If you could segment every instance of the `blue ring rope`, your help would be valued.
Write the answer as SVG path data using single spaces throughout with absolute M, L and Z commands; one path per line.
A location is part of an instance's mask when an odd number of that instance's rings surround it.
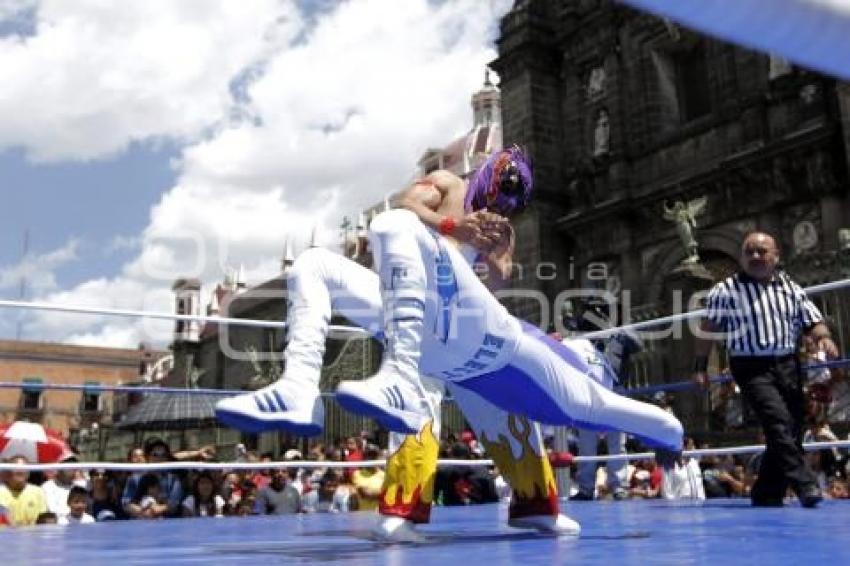
M 195 395 L 230 396 L 247 393 L 251 393 L 255 390 L 233 390 L 198 388 L 187 388 L 117 385 L 73 384 L 62 384 L 19 382 L 0 382 L 0 389 L 24 389 L 32 391 L 52 390 L 69 391 L 78 391 L 90 394 L 97 394 L 105 392 L 130 393 L 149 393 Z M 659 392 L 671 392 L 692 389 L 698 387 L 691 380 L 628 389 L 616 388 L 617 392 L 627 396 L 648 395 Z M 850 359 L 842 359 L 801 366 L 804 370 L 813 369 L 850 366 Z M 725 383 L 733 380 L 729 374 L 709 376 L 710 383 Z M 323 393 L 322 396 L 331 397 L 333 393 Z

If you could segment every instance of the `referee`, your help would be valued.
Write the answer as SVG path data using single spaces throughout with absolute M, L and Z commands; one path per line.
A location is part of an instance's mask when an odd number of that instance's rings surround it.
M 746 401 L 755 412 L 763 428 L 766 445 L 757 480 L 752 488 L 751 499 L 754 506 L 781 506 L 788 486 L 792 488 L 804 507 L 814 507 L 823 499 L 815 477 L 806 464 L 802 447 L 804 404 L 801 373 L 796 351 L 802 334 L 808 335 L 832 357 L 838 357 L 837 348 L 819 310 L 808 298 L 800 286 L 793 282 L 787 274 L 777 268 L 780 256 L 775 239 L 767 233 L 755 232 L 746 235 L 741 248 L 740 271 L 715 285 L 709 292 L 706 317 L 702 320 L 695 347 L 694 381 L 705 389 L 708 385 L 707 372 L 708 357 L 715 339 L 724 339 L 730 358 L 730 370 Z

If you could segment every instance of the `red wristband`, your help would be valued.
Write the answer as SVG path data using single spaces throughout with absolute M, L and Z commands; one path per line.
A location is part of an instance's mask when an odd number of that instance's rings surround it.
M 451 235 L 456 227 L 456 223 L 453 217 L 443 217 L 439 224 L 439 230 L 440 234 L 445 235 Z

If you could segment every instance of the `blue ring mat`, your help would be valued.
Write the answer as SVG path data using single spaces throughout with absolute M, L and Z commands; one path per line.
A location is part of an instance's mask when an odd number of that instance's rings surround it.
M 697 503 L 654 500 L 609 501 L 563 504 L 564 510 L 583 525 L 580 538 L 549 537 L 506 527 L 507 509 L 503 504 L 434 508 L 431 524 L 419 528 L 427 537 L 427 543 L 387 545 L 371 541 L 368 533 L 378 518 L 372 513 L 324 514 L 145 521 L 120 521 L 64 527 L 50 526 L 0 530 L 4 565 L 79 564 L 275 564 L 312 563 L 362 565 L 372 564 L 429 566 L 486 561 L 487 566 L 515 564 L 670 564 L 830 564 L 850 563 L 850 501 L 825 501 L 818 509 L 804 509 L 794 502 L 783 508 L 752 508 L 744 498 Z

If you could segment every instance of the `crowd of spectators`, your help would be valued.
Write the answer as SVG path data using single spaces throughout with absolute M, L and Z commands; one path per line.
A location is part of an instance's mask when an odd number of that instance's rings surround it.
M 0 525 L 64 524 L 71 525 L 113 520 L 151 520 L 182 517 L 210 517 L 375 511 L 385 472 L 379 467 L 365 466 L 347 469 L 290 467 L 255 471 L 167 471 L 128 473 L 94 469 L 88 472 L 55 471 L 43 474 L 5 470 L 0 487 Z M 667 474 L 651 459 L 629 462 L 626 474 L 627 498 L 702 499 L 748 497 L 759 467 L 760 454 L 744 456 L 711 456 L 683 461 Z M 450 506 L 507 501 L 511 491 L 496 467 L 469 465 L 439 467 L 435 483 L 435 504 Z M 847 481 L 850 459 L 839 450 L 825 450 L 809 453 L 810 463 L 827 497 L 846 500 L 850 495 Z M 365 461 L 385 458 L 386 454 L 368 440 L 351 437 L 334 446 L 312 445 L 307 456 L 310 461 Z M 128 452 L 127 460 L 132 463 L 151 463 L 184 460 L 210 461 L 216 457 L 213 446 L 174 454 L 162 439 L 153 438 Z M 463 460 L 486 459 L 486 453 L 470 431 L 457 436 L 451 434 L 441 443 L 440 457 Z M 832 440 L 836 438 L 826 423 L 814 420 L 806 433 L 807 440 Z M 236 459 L 245 462 L 274 462 L 272 453 L 257 455 L 238 445 Z M 607 488 L 605 465 L 598 466 L 595 499 L 613 499 Z M 284 450 L 282 461 L 300 461 L 305 459 L 298 449 Z M 11 463 L 27 463 L 24 457 L 13 457 Z M 642 447 L 630 442 L 630 451 L 643 451 Z M 691 438 L 685 448 L 697 447 Z
M 155 520 L 164 518 L 241 516 L 319 512 L 336 513 L 376 508 L 384 471 L 374 467 L 346 469 L 290 467 L 246 472 L 234 470 L 216 471 L 177 470 L 127 473 L 95 469 L 77 472 L 62 470 L 44 473 L 4 471 L 0 477 L 0 525 L 24 526 L 49 523 L 78 524 L 112 520 Z M 131 463 L 156 463 L 174 461 L 210 461 L 216 459 L 216 449 L 209 445 L 193 451 L 172 452 L 168 444 L 160 438 L 150 438 L 141 446 L 128 450 L 127 461 Z M 382 458 L 387 456 L 364 439 L 350 438 L 331 448 L 316 444 L 308 452 L 311 461 L 357 461 Z M 272 453 L 256 455 L 238 444 L 235 457 L 240 462 L 273 462 Z M 284 451 L 282 459 L 288 461 L 304 460 L 300 451 L 292 448 Z M 10 463 L 27 464 L 26 458 L 20 456 L 9 459 Z
M 130 473 L 93 469 L 87 472 L 56 471 L 41 474 L 5 470 L 0 477 L 0 526 L 52 523 L 73 525 L 112 520 L 150 520 L 181 517 L 210 517 L 305 513 L 339 513 L 376 510 L 384 475 L 382 467 L 366 466 L 337 469 L 319 466 L 278 468 L 256 471 L 165 471 Z M 597 468 L 594 499 L 665 498 L 672 499 L 747 498 L 758 474 L 761 454 L 741 456 L 706 456 L 699 459 L 683 459 L 671 470 L 665 472 L 651 459 L 629 462 L 626 470 L 625 493 L 610 494 L 604 464 Z M 433 499 L 437 505 L 466 505 L 509 500 L 511 490 L 497 468 L 469 464 L 438 468 Z M 388 455 L 367 434 L 343 439 L 332 445 L 312 444 L 306 457 L 296 448 L 282 450 L 282 461 L 355 462 L 384 459 Z M 828 423 L 829 392 L 838 375 L 835 370 L 810 376 L 807 386 L 805 442 L 839 440 Z M 845 451 L 830 449 L 807 453 L 808 462 L 826 498 L 849 499 L 850 458 Z M 168 444 L 160 438 L 150 438 L 141 446 L 130 449 L 126 457 L 129 463 L 157 463 L 175 461 L 209 461 L 217 459 L 216 448 L 207 445 L 196 450 L 172 452 Z M 457 436 L 451 433 L 441 442 L 440 457 L 458 460 L 474 460 L 488 457 L 471 430 Z M 723 405 L 731 408 L 732 418 L 723 419 L 724 430 L 745 426 L 737 393 L 732 385 L 723 385 L 719 397 Z M 273 462 L 272 453 L 255 454 L 239 444 L 233 458 L 238 462 Z M 668 410 L 673 410 L 669 398 L 662 394 L 651 400 Z M 629 453 L 646 450 L 631 439 L 627 446 Z M 550 454 L 550 460 L 570 464 L 559 454 Z M 687 439 L 686 450 L 697 447 L 693 439 Z M 28 463 L 20 456 L 8 460 L 13 463 Z M 576 454 L 575 436 L 569 452 Z M 600 442 L 600 453 L 606 452 L 604 442 Z M 703 442 L 698 448 L 711 448 Z M 572 494 L 577 495 L 574 481 Z

